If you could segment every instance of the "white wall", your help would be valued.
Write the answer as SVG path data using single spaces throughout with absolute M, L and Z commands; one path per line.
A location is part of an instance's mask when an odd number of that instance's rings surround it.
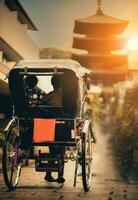
M 17 20 L 15 15 L 8 9 L 4 3 L 0 0 L 0 36 L 3 40 L 7 42 L 9 46 L 13 48 L 19 55 L 25 59 L 38 58 L 39 58 L 39 49 L 29 36 L 27 33 L 27 29 L 25 25 L 22 24 Z

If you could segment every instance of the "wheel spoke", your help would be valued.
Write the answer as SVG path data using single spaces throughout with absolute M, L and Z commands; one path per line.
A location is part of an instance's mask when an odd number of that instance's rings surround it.
M 10 180 L 10 184 L 12 184 L 13 175 L 14 169 L 11 169 Z
M 21 169 L 21 165 L 19 162 L 20 155 L 19 146 L 19 140 L 20 142 L 19 136 L 17 133 L 18 128 L 17 130 L 18 125 L 17 122 L 13 121 L 10 126 L 8 130 L 7 129 L 7 134 L 5 140 L 3 148 L 3 156 L 2 160 L 3 170 L 3 174 L 5 182 L 5 183 L 10 190 L 15 188 L 18 183 Z
M 82 143 L 82 176 L 83 186 L 85 191 L 89 191 L 91 179 L 92 169 L 92 149 L 91 134 L 89 130 L 88 134 L 83 134 Z

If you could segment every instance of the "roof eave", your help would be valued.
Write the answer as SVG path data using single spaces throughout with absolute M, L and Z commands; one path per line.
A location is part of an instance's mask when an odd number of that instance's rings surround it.
M 34 24 L 31 20 L 27 13 L 26 12 L 21 4 L 18 0 L 5 0 L 5 3 L 10 10 L 14 11 L 18 11 L 19 13 L 19 17 L 22 22 L 23 20 L 23 23 L 28 25 L 28 29 L 36 31 L 38 30 Z

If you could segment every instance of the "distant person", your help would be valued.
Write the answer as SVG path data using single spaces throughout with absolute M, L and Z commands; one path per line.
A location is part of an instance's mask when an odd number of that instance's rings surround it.
M 40 104 L 41 104 L 42 98 L 43 97 L 45 93 L 37 87 L 38 80 L 36 76 L 34 75 L 28 75 L 25 79 L 25 93 L 27 100 L 28 105 L 31 107 L 35 107 Z

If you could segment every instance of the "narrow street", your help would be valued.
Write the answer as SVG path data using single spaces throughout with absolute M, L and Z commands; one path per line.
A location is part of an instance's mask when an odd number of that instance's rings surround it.
M 100 200 L 121 200 L 125 199 L 134 200 L 138 200 L 138 183 L 134 182 L 130 180 L 129 184 L 124 181 L 119 175 L 117 171 L 115 170 L 114 166 L 112 153 L 110 144 L 108 141 L 111 134 L 102 132 L 100 127 L 96 124 L 95 130 L 97 141 L 94 147 L 94 151 L 93 156 L 94 154 L 93 165 L 93 173 L 92 178 L 91 187 L 90 191 L 86 193 L 82 189 L 81 175 L 81 171 L 78 173 L 77 184 L 76 188 L 73 187 L 74 166 L 74 162 L 71 161 L 65 165 L 65 177 L 66 181 L 64 186 L 54 183 L 49 184 L 44 181 L 44 173 L 35 172 L 33 163 L 30 163 L 30 167 L 24 167 L 22 170 L 21 178 L 18 186 L 16 190 L 12 192 L 8 192 L 4 184 L 2 175 L 0 172 L 0 199 L 4 200 L 9 199 L 16 199 L 21 200 L 30 199 L 28 200 L 35 199 L 43 199 L 53 200 L 57 199 L 61 200 L 62 199 L 67 200 L 71 199 Z
M 138 200 L 138 19 L 138 0 L 118 0 L 114 1 L 94 0 L 9 0 L 0 0 L 0 200 L 117 200 Z M 64 179 L 63 172 L 65 144 L 69 152 L 65 156 Z M 17 185 L 15 190 L 9 191 L 4 183 L 3 173 L 8 186 L 12 189 Z M 78 174 L 75 168 L 76 160 L 79 164 Z M 46 172 L 54 171 L 51 179 L 50 172 L 45 178 Z M 3 162 L 4 169 L 2 172 L 2 153 L 4 157 Z M 74 178 L 77 174 L 76 185 L 74 188 Z M 72 140 L 76 135 L 82 137 L 78 139 Z M 88 191 L 91 179 L 91 186 L 89 191 L 85 192 L 83 188 Z M 91 142 L 94 138 L 93 144 L 91 150 Z M 92 162 L 92 175 L 90 166 Z M 4 141 L 4 148 L 2 152 L 3 141 Z M 84 136 L 88 133 L 88 137 Z M 65 182 L 63 184 L 57 182 Z

